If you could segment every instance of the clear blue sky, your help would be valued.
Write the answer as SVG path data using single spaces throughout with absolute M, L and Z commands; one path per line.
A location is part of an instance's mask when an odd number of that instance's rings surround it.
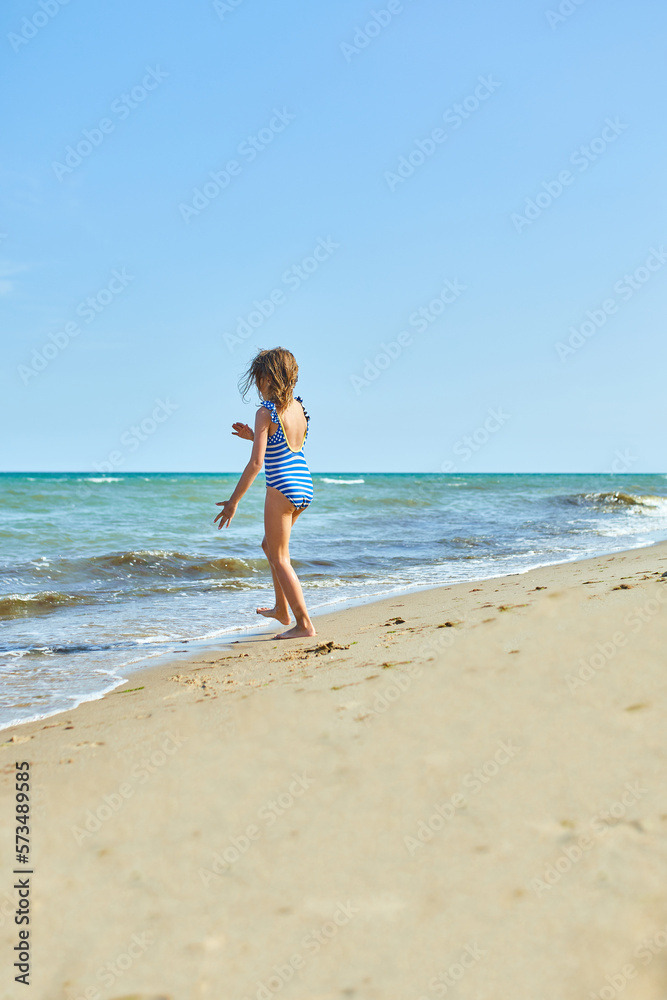
M 571 471 L 662 471 L 665 466 L 665 290 L 667 286 L 664 97 L 664 45 L 667 11 L 659 0 L 559 2 L 520 0 L 455 3 L 438 0 L 314 3 L 260 0 L 166 2 L 8 0 L 0 14 L 3 109 L 0 227 L 2 470 L 157 470 L 240 470 L 248 448 L 229 433 L 233 419 L 253 420 L 254 407 L 241 404 L 235 382 L 256 347 L 291 348 L 302 367 L 299 387 L 313 420 L 308 456 L 314 470 L 419 471 Z M 255 300 L 270 316 L 253 315 L 251 335 L 234 343 L 239 320 L 256 311 Z

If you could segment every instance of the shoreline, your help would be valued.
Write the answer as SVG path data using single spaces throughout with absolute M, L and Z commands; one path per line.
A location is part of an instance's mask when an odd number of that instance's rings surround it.
M 568 566 L 649 549 L 667 543 L 667 539 L 599 555 L 569 559 L 562 562 L 539 563 L 535 566 L 499 576 L 480 577 L 464 581 L 442 584 L 416 584 L 409 588 L 370 597 L 346 598 L 321 607 L 328 610 L 314 611 L 310 617 L 317 619 L 345 612 L 353 608 L 372 605 L 410 595 L 467 586 L 497 580 L 503 580 L 551 568 Z M 145 660 L 160 659 L 160 663 L 153 665 L 148 664 L 128 672 L 128 677 L 101 693 L 85 696 L 72 707 L 68 707 L 19 721 L 0 724 L 0 746 L 4 745 L 2 736 L 8 730 L 39 723 L 63 714 L 70 714 L 83 705 L 102 700 L 145 672 L 167 668 L 177 656 L 190 650 L 172 650 L 148 654 Z M 181 640 L 173 640 L 175 645 L 186 645 L 194 650 L 193 655 L 209 652 L 223 652 L 233 647 L 235 643 L 242 642 L 269 631 L 270 627 L 256 626 L 234 628 L 219 637 Z M 230 636 L 229 641 L 224 641 L 223 635 Z
M 667 909 L 659 887 L 667 876 L 667 815 L 664 653 L 667 637 L 667 541 L 644 548 L 543 567 L 523 573 L 399 595 L 318 616 L 318 637 L 282 642 L 261 631 L 221 650 L 184 651 L 167 662 L 137 672 L 110 694 L 53 717 L 7 729 L 0 750 L 1 815 L 7 818 L 1 843 L 12 846 L 15 760 L 30 762 L 31 841 L 34 858 L 31 935 L 33 992 L 37 1000 L 153 1000 L 217 1000 L 221 979 L 230 998 L 290 996 L 297 1000 L 395 1000 L 396 995 L 433 1000 L 442 970 L 455 969 L 466 949 L 478 956 L 456 988 L 461 1000 L 496 1000 L 500 983 L 508 996 L 540 996 L 546 978 L 564 1000 L 600 992 L 621 967 L 636 969 L 633 1000 L 654 1000 L 662 991 L 662 963 L 639 964 L 636 949 L 664 931 Z M 15 943 L 13 865 L 6 845 L 0 883 L 0 945 L 9 955 Z M 284 981 L 266 994 L 279 969 Z
M 342 608 L 336 607 L 311 615 L 318 624 L 318 634 L 313 638 L 286 641 L 273 639 L 275 632 L 282 627 L 279 623 L 256 626 L 227 634 L 237 636 L 226 641 L 221 639 L 201 640 L 176 640 L 186 648 L 154 654 L 150 657 L 162 661 L 156 664 L 149 663 L 130 672 L 128 677 L 102 694 L 89 697 L 74 706 L 28 720 L 0 727 L 0 748 L 10 744 L 1 737 L 28 727 L 39 728 L 41 723 L 66 715 L 71 716 L 88 706 L 95 706 L 120 693 L 126 685 L 132 685 L 132 690 L 146 687 L 146 683 L 164 680 L 163 675 L 177 667 L 184 667 L 210 661 L 201 659 L 206 656 L 217 656 L 222 659 L 238 656 L 238 649 L 247 650 L 241 656 L 249 655 L 249 650 L 257 652 L 258 644 L 272 644 L 274 648 L 297 649 L 336 640 L 330 638 L 336 631 L 336 618 L 350 615 L 354 621 L 366 619 L 362 611 L 376 609 L 379 613 L 374 617 L 382 617 L 384 612 L 404 606 L 403 600 L 416 603 L 421 596 L 430 604 L 428 597 L 437 599 L 442 594 L 454 591 L 449 600 L 462 601 L 464 594 L 483 590 L 483 585 L 502 584 L 494 592 L 520 583 L 513 578 L 525 579 L 537 574 L 546 574 L 550 583 L 567 584 L 567 567 L 597 566 L 601 562 L 625 559 L 638 553 L 664 550 L 667 557 L 667 540 L 608 554 L 547 564 L 501 576 L 495 576 L 437 586 L 417 586 L 411 589 L 377 597 L 344 600 Z M 544 584 L 539 589 L 549 589 Z M 350 630 L 347 622 L 343 628 Z

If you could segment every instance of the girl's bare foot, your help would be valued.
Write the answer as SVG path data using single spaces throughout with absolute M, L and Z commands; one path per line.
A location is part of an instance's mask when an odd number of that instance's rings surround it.
M 288 611 L 279 611 L 274 607 L 272 608 L 256 608 L 257 613 L 268 618 L 275 618 L 283 624 L 285 625 L 290 624 L 291 619 Z
M 280 639 L 285 639 L 315 636 L 317 633 L 312 624 L 308 626 L 300 626 L 296 625 L 291 629 L 283 633 L 277 635 L 275 638 Z

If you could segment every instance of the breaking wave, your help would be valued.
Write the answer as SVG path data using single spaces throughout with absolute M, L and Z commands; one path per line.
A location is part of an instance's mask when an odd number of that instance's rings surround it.
M 634 509 L 643 508 L 667 512 L 667 497 L 649 494 L 637 495 L 618 491 L 614 492 L 597 492 L 577 494 L 563 497 L 563 502 L 578 506 L 593 506 L 616 510 L 623 508 Z
M 59 592 L 45 591 L 31 594 L 12 594 L 0 596 L 0 619 L 10 619 L 40 615 L 51 613 L 60 607 L 91 603 L 91 598 L 81 595 L 72 595 Z

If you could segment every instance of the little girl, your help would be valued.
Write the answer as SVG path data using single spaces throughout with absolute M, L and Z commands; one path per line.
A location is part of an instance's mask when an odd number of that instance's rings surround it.
M 276 619 L 286 625 L 290 622 L 290 607 L 297 625 L 275 637 L 281 639 L 314 636 L 316 632 L 308 614 L 299 580 L 290 562 L 289 543 L 291 529 L 299 514 L 307 508 L 313 497 L 312 479 L 302 450 L 307 439 L 309 418 L 299 397 L 293 397 L 293 389 L 298 379 L 298 366 L 293 354 L 279 347 L 260 351 L 253 360 L 239 384 L 244 401 L 254 384 L 263 400 L 256 414 L 254 431 L 246 424 L 234 422 L 232 434 L 253 441 L 252 455 L 230 499 L 217 503 L 223 508 L 213 521 L 219 521 L 218 529 L 231 522 L 240 500 L 252 484 L 265 462 L 266 490 L 264 519 L 265 531 L 262 547 L 269 561 L 275 592 L 275 605 L 271 608 L 258 608 L 257 613 Z

